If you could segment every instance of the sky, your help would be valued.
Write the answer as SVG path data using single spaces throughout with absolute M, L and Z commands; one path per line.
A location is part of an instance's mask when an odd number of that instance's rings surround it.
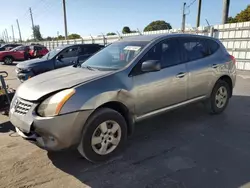
M 68 27 L 68 33 L 77 33 L 84 36 L 105 34 L 109 32 L 120 32 L 124 26 L 129 26 L 131 30 L 143 30 L 146 25 L 155 20 L 164 20 L 172 25 L 173 28 L 181 28 L 183 0 L 66 0 L 67 17 Z M 18 31 L 16 21 L 18 18 L 23 39 L 31 38 L 31 33 L 32 35 L 29 7 L 32 7 L 33 17 L 35 25 L 40 25 L 40 30 L 43 37 L 52 36 L 57 36 L 57 33 L 64 35 L 64 28 L 63 15 L 62 0 L 1 0 L 0 21 L 0 38 L 5 28 L 12 37 L 11 25 L 13 25 L 14 29 L 15 38 L 18 38 Z M 207 19 L 211 25 L 220 24 L 222 19 L 222 12 L 223 0 L 202 0 L 201 25 L 207 25 L 205 19 Z M 244 10 L 250 2 L 249 0 L 231 0 L 230 9 L 230 16 L 234 16 L 242 10 Z M 197 5 L 197 1 L 185 12 L 189 13 L 186 18 L 186 24 L 193 27 L 196 25 Z M 186 0 L 187 6 L 194 0 Z

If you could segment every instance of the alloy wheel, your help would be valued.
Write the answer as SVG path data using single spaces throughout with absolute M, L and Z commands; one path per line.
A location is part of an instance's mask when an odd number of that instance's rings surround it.
M 116 149 L 121 140 L 121 129 L 120 125 L 116 122 L 111 120 L 109 120 L 100 124 L 95 130 L 92 136 L 91 141 L 92 148 L 97 154 L 102 155 L 106 155 L 110 153 Z
M 226 87 L 222 86 L 217 90 L 216 94 L 215 99 L 216 106 L 219 108 L 223 108 L 225 105 L 227 101 L 228 97 L 228 93 Z

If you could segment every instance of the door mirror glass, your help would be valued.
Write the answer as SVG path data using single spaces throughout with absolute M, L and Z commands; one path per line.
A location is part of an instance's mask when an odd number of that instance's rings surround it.
M 143 61 L 141 68 L 142 72 L 151 72 L 160 71 L 161 69 L 161 65 L 159 60 L 148 60 L 144 62 Z

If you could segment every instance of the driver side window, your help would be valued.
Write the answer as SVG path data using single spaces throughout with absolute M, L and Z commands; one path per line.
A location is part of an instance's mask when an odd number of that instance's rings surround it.
M 64 58 L 76 57 L 78 53 L 78 47 L 70 47 L 66 49 L 61 53 L 60 54 L 61 57 Z
M 146 61 L 152 60 L 156 60 L 160 61 L 162 69 L 179 64 L 181 61 L 179 52 L 179 48 L 177 39 L 167 39 L 160 42 L 151 48 L 138 63 L 135 67 L 133 71 L 133 75 L 141 74 L 142 73 L 141 68 L 142 63 Z

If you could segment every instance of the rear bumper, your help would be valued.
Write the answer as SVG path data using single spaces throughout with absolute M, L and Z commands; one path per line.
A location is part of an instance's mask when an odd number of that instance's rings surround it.
M 44 149 L 49 150 L 54 150 L 54 151 L 68 148 L 74 146 L 79 145 L 81 138 L 82 129 L 87 119 L 92 112 L 91 110 L 87 111 L 83 111 L 71 113 L 53 117 L 42 117 L 38 116 L 33 112 L 25 114 L 27 115 L 22 115 L 15 113 L 12 108 L 9 115 L 11 123 L 15 126 L 18 134 L 24 138 L 33 140 L 35 144 Z M 36 108 L 32 108 L 33 111 Z

